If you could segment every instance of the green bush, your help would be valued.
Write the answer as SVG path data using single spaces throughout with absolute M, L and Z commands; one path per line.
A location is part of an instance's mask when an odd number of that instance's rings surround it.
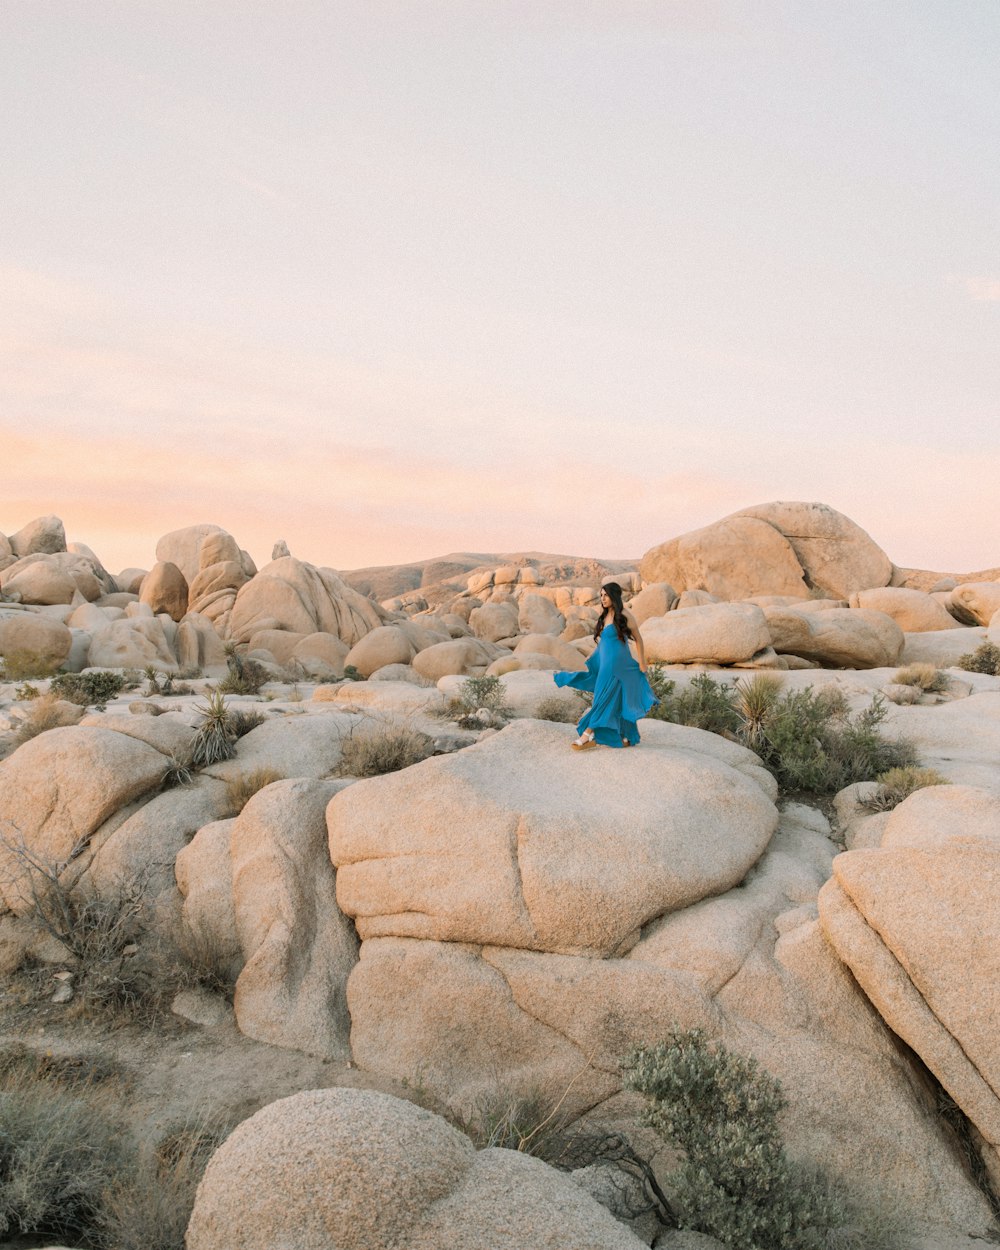
M 365 677 L 355 665 L 347 664 L 344 669 L 344 680 L 351 681 L 366 681 Z
M 505 702 L 506 692 L 502 678 L 494 675 L 467 678 L 459 688 L 457 697 L 459 705 L 467 713 L 485 709 L 497 716 L 509 716 L 510 710 Z
M 985 641 L 973 652 L 965 655 L 960 658 L 957 665 L 961 670 L 990 675 L 1000 675 L 1000 647 L 990 641 Z
M 777 1119 L 785 1103 L 779 1082 L 753 1060 L 708 1042 L 702 1030 L 673 1031 L 664 1044 L 634 1051 L 623 1064 L 625 1085 L 649 1099 L 643 1118 L 681 1157 L 664 1184 L 681 1227 L 712 1235 L 734 1250 L 818 1250 L 829 1245 L 866 1247 L 893 1245 L 892 1232 L 876 1241 L 838 1187 L 819 1172 L 800 1167 L 787 1157 Z
M 741 724 L 736 705 L 736 695 L 732 686 L 717 682 L 708 674 L 702 673 L 695 676 L 687 687 L 677 691 L 675 682 L 664 678 L 661 670 L 655 665 L 650 667 L 647 677 L 652 673 L 651 686 L 660 701 L 648 714 L 652 718 L 723 734 L 735 734 Z
M 237 740 L 261 725 L 268 719 L 266 715 L 255 710 L 248 710 L 236 708 L 229 711 L 228 721 L 230 731 Z
M 62 673 L 53 678 L 50 685 L 50 692 L 59 698 L 83 706 L 94 706 L 103 707 L 129 687 L 129 679 L 124 675 L 111 670 L 92 670 L 81 673 Z

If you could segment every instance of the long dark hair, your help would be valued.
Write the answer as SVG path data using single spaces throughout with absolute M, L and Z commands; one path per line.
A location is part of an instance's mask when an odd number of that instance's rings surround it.
M 622 643 L 628 642 L 633 636 L 624 614 L 622 586 L 615 582 L 604 583 L 601 588 L 609 597 L 613 614 L 613 622 L 619 638 Z M 595 642 L 599 639 L 605 625 L 606 610 L 601 609 L 594 631 Z

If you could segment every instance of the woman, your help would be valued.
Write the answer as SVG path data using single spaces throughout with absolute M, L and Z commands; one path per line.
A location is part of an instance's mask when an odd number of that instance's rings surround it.
M 646 658 L 639 627 L 634 617 L 623 605 L 621 586 L 611 581 L 600 589 L 601 612 L 593 634 L 598 646 L 588 659 L 586 670 L 578 672 L 558 672 L 553 675 L 557 685 L 593 692 L 593 704 L 577 724 L 579 738 L 573 743 L 573 749 L 584 750 L 600 745 L 623 747 L 637 745 L 640 739 L 636 722 L 657 702 L 646 676 Z M 630 652 L 629 639 L 634 642 L 638 658 L 638 664 Z

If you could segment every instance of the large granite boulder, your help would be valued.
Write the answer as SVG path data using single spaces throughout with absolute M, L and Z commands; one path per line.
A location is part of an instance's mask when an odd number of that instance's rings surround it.
M 143 579 L 139 592 L 139 601 L 149 605 L 154 615 L 165 613 L 178 623 L 188 610 L 189 591 L 188 584 L 183 574 L 175 563 L 161 561 L 156 563 Z
M 64 624 L 39 613 L 16 607 L 0 605 L 0 655 L 11 656 L 20 653 L 35 657 L 45 667 L 59 667 L 69 654 L 73 639 L 70 629 Z
M 53 554 L 65 551 L 67 546 L 64 527 L 61 519 L 53 515 L 49 515 L 31 521 L 9 537 L 9 545 L 14 555 L 19 558 L 33 554 Z
M 25 743 L 0 766 L 0 902 L 20 914 L 31 909 L 31 888 L 34 877 L 28 862 L 28 856 L 57 871 L 79 853 L 105 820 L 136 799 L 158 788 L 167 768 L 162 752 L 132 737 L 104 729 L 71 727 L 53 729 Z
M 361 937 L 392 936 L 493 944 L 537 950 L 608 955 L 629 949 L 648 920 L 734 885 L 760 856 L 777 822 L 772 783 L 749 751 L 719 739 L 702 751 L 711 734 L 686 729 L 667 746 L 648 734 L 641 751 L 573 753 L 568 749 L 574 733 L 568 726 L 523 720 L 469 750 L 427 760 L 405 771 L 361 782 L 333 798 L 327 813 L 332 859 L 338 870 L 338 902 L 356 920 Z
M 347 977 L 357 960 L 358 940 L 354 927 L 336 905 L 335 874 L 327 850 L 325 808 L 344 781 L 298 780 L 274 782 L 253 797 L 236 820 L 231 837 L 233 913 L 244 966 L 237 982 L 234 1006 L 240 1031 L 258 1040 L 331 1059 L 349 1059 L 349 1020 L 345 995 Z
M 859 609 L 834 608 L 812 612 L 789 607 L 765 608 L 763 610 L 774 649 L 779 654 L 791 654 L 827 667 L 862 669 L 896 666 L 902 656 L 905 640 L 903 632 L 892 618 L 881 612 Z
M 984 1156 L 995 1186 L 1000 1180 L 1000 997 L 995 990 L 1000 982 L 1000 796 L 955 785 L 918 791 L 892 812 L 879 849 L 848 851 L 834 860 L 834 876 L 819 895 L 824 932 L 889 1026 L 915 1050 L 982 1135 Z
M 771 638 L 764 612 L 757 606 L 746 604 L 721 603 L 675 610 L 666 615 L 647 618 L 641 628 L 647 659 L 670 664 L 683 663 L 733 664 L 747 661 L 770 645 Z
M 857 592 L 850 597 L 849 606 L 881 612 L 893 618 L 905 633 L 922 633 L 962 628 L 943 605 L 928 593 L 913 589 L 886 586 Z
M 385 614 L 379 607 L 350 587 L 332 570 L 313 566 L 289 556 L 271 562 L 238 591 L 229 621 L 229 632 L 237 642 L 247 642 L 258 631 L 266 629 L 285 629 L 301 634 L 332 633 L 351 647 L 371 630 L 381 625 Z

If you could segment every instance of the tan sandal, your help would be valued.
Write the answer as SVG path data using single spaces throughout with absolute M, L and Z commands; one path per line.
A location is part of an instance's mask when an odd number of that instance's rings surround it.
M 579 751 L 590 749 L 598 745 L 590 731 L 586 731 L 576 741 L 571 744 L 572 749 Z

